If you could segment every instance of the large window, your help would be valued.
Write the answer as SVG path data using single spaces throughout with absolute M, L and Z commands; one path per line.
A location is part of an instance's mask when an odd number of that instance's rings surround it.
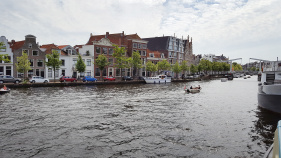
M 43 67 L 43 60 L 38 60 L 37 63 L 38 68 L 39 67 Z
M 48 78 L 51 78 L 52 76 L 52 69 L 50 68 L 48 68 Z
M 77 62 L 77 59 L 75 57 L 73 60 L 73 66 L 75 66 Z
M 91 66 L 91 59 L 87 59 L 87 66 Z
M 146 56 L 146 51 L 142 51 L 142 56 Z
M 107 49 L 109 50 L 109 55 L 112 55 L 113 53 L 113 49 L 111 48 Z
M 100 76 L 100 70 L 101 69 L 97 68 L 95 70 L 95 76 Z
M 113 68 L 109 68 L 108 70 L 109 72 L 109 76 L 113 76 Z
M 151 57 L 154 57 L 154 53 L 149 53 L 150 58 Z
M 39 54 L 40 53 L 36 50 L 33 50 L 32 53 L 33 56 L 38 56 Z
M 30 66 L 33 67 L 34 66 L 33 61 L 33 59 L 30 59 L 29 62 L 31 63 Z
M 130 73 L 131 75 L 130 71 L 130 68 L 128 68 L 127 71 L 127 76 L 131 76 Z
M 96 53 L 99 54 L 101 53 L 101 48 L 100 47 L 96 47 Z
M 113 58 L 109 58 L 108 61 L 110 64 L 108 65 L 112 66 L 113 64 Z
M 142 44 L 142 49 L 146 49 L 147 47 L 147 45 L 146 44 Z
M 103 73 L 102 71 L 103 74 L 101 75 L 106 76 L 106 69 L 103 69 Z
M 86 76 L 91 76 L 91 71 L 87 71 L 86 74 Z
M 22 56 L 25 52 L 28 56 L 28 50 L 24 49 L 22 51 Z
M 121 70 L 122 69 L 118 68 L 116 70 L 116 76 L 120 76 L 121 74 Z
M 103 50 L 103 54 L 107 54 L 107 50 L 108 52 L 107 48 L 102 48 Z
M 65 66 L 65 60 L 63 59 L 61 59 L 62 63 L 62 66 Z
M 133 48 L 137 48 L 137 43 L 133 43 Z
M 11 66 L 6 66 L 6 75 L 11 75 Z
M 28 71 L 28 78 L 31 78 L 33 75 L 33 69 L 32 69 Z

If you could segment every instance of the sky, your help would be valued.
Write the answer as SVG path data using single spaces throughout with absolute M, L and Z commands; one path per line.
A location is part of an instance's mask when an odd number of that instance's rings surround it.
M 252 58 L 276 61 L 278 56 L 281 61 L 281 0 L 0 0 L 1 15 L 0 26 L 0 36 L 5 36 L 9 41 L 13 39 L 16 41 L 24 40 L 26 35 L 31 34 L 35 36 L 40 45 L 53 43 L 57 45 L 76 45 L 85 44 L 89 40 L 90 34 L 97 35 L 105 34 L 106 32 L 115 33 L 135 34 L 136 33 L 142 38 L 166 36 L 177 36 L 175 37 L 186 39 L 188 35 L 193 38 L 193 54 L 208 54 L 223 55 L 231 59 L 243 58 L 240 60 L 235 60 L 235 62 L 243 64 L 256 61 L 249 58 Z

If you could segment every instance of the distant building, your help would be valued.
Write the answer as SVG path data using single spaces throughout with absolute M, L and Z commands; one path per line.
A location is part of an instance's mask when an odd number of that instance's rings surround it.
M 16 77 L 22 78 L 36 76 L 40 76 L 44 77 L 46 76 L 45 71 L 45 62 L 44 64 L 45 58 L 45 52 L 44 52 L 41 50 L 36 42 L 36 37 L 32 35 L 26 35 L 24 41 L 21 41 L 15 42 L 13 39 L 10 43 L 13 53 L 13 76 Z M 24 73 L 21 73 L 16 70 L 16 66 L 15 63 L 17 63 L 17 57 L 23 56 L 21 55 L 24 53 L 26 53 L 31 64 L 30 66 L 31 68 L 26 76 L 23 76 Z
M 0 54 L 5 55 L 7 55 L 9 60 L 10 60 L 10 63 L 4 62 L 5 61 L 0 61 L 0 75 L 9 75 L 13 76 L 13 56 L 12 49 L 10 47 L 10 43 L 9 45 L 8 41 L 5 36 L 1 36 L 0 38 L 0 42 L 2 42 L 4 44 L 2 49 L 0 49 Z

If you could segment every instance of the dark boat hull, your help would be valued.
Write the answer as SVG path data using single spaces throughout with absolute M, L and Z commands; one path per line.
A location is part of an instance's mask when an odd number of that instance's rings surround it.
M 269 110 L 273 112 L 280 113 L 281 115 L 281 95 L 269 94 L 262 93 L 258 93 L 258 105 L 263 108 Z

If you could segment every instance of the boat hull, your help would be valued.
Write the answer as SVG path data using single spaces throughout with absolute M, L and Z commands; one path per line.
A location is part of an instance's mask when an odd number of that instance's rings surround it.
M 281 95 L 276 94 L 272 94 L 258 93 L 258 104 L 260 107 L 276 113 L 280 113 L 281 115 Z
M 145 79 L 145 82 L 149 84 L 155 84 L 166 83 L 170 83 L 171 81 L 171 79 Z
M 5 94 L 10 92 L 10 90 L 0 90 L 0 94 Z

